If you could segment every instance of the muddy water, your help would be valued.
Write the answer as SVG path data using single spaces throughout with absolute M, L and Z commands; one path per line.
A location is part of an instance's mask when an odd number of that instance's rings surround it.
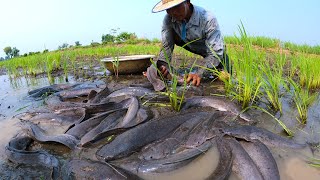
M 277 163 L 279 169 L 280 175 L 281 180 L 299 180 L 303 179 L 314 180 L 320 180 L 320 169 L 315 168 L 308 165 L 304 160 L 308 156 L 312 157 L 312 153 L 307 149 L 300 151 L 272 149 L 270 149 Z M 216 148 L 212 148 L 212 149 L 186 166 L 178 170 L 173 171 L 169 173 L 153 174 L 149 174 L 139 175 L 142 177 L 149 180 L 173 180 L 180 179 L 195 180 L 204 179 L 210 175 L 218 164 L 219 154 Z M 240 180 L 235 174 L 231 174 L 228 180 Z
M 140 177 L 151 180 L 168 180 L 173 179 L 171 180 L 179 179 L 198 180 L 207 178 L 213 171 L 217 166 L 218 164 L 219 153 L 216 147 L 213 147 L 207 152 L 203 155 L 194 160 L 192 163 L 184 167 L 174 171 L 166 173 L 156 174 L 140 174 Z
M 42 101 L 35 101 L 31 99 L 26 98 L 28 91 L 45 86 L 50 85 L 47 78 L 41 78 L 29 80 L 24 78 L 12 80 L 12 82 L 9 77 L 10 76 L 4 75 L 0 77 L 0 130 L 1 128 L 0 135 L 0 165 L 2 172 L 6 175 L 5 168 L 7 164 L 7 160 L 4 151 L 5 147 L 12 137 L 17 134 L 17 132 L 21 131 L 21 127 L 19 125 L 19 120 L 13 116 L 25 112 L 30 109 L 36 108 L 41 106 Z M 63 79 L 56 78 L 53 83 L 64 83 Z M 13 172 L 7 172 L 8 175 Z M 72 80 L 71 78 L 71 82 L 75 82 Z
M 0 76 L 0 138 L 0 165 L 2 171 L 8 171 L 8 174 L 15 173 L 15 168 L 10 168 L 11 173 L 3 167 L 7 167 L 8 162 L 4 154 L 4 147 L 15 134 L 20 130 L 19 121 L 12 116 L 40 106 L 42 102 L 26 99 L 27 91 L 49 85 L 47 78 L 41 78 L 34 80 L 28 80 L 23 78 L 10 81 L 8 76 Z M 272 149 L 273 154 L 277 162 L 280 171 L 281 179 L 287 180 L 304 179 L 320 179 L 320 169 L 309 166 L 305 161 L 307 157 L 312 157 L 310 150 L 296 151 L 285 149 Z M 318 110 L 320 107 L 319 99 L 310 107 L 309 116 L 307 125 L 303 126 L 299 125 L 296 119 L 297 113 L 293 104 L 290 103 L 290 97 L 283 98 L 284 112 L 279 118 L 291 129 L 295 132 L 294 139 L 299 142 L 306 142 L 319 143 L 320 139 L 320 113 Z M 155 174 L 148 174 L 140 175 L 144 178 L 149 179 L 203 179 L 209 176 L 209 175 L 217 165 L 218 159 L 218 153 L 216 147 L 212 149 L 198 158 L 187 166 L 178 170 L 169 173 Z M 280 126 L 268 115 L 259 111 L 249 109 L 249 113 L 255 116 L 261 122 L 257 125 L 278 134 L 283 134 Z M 131 77 L 123 77 L 115 81 L 113 79 L 109 84 L 110 87 L 117 88 L 134 83 L 143 83 L 147 80 L 140 77 L 129 76 Z M 203 89 L 207 95 L 223 92 L 223 86 L 218 82 L 211 85 L 204 83 Z M 65 83 L 63 79 L 56 78 L 54 83 Z M 319 150 L 315 150 L 315 157 L 320 157 Z M 233 173 L 229 179 L 238 179 Z M 76 80 L 70 79 L 71 84 Z

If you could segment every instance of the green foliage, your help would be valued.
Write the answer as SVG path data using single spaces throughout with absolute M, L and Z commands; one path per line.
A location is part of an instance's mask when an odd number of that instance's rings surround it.
M 256 100 L 259 98 L 260 90 L 262 83 L 262 75 L 260 70 L 258 66 L 261 60 L 265 58 L 265 53 L 257 51 L 253 48 L 252 41 L 249 37 L 242 23 L 239 27 L 240 37 L 236 37 L 237 41 L 237 44 L 241 45 L 244 48 L 234 53 L 235 56 L 231 58 L 233 65 L 235 73 L 226 84 L 228 90 L 227 94 L 233 97 L 242 103 L 242 107 L 245 108 L 251 105 Z
M 121 32 L 123 33 L 121 33 L 116 37 L 116 41 L 119 42 L 124 42 L 130 39 L 137 39 L 137 37 L 135 33 Z
M 261 71 L 262 70 L 263 74 L 262 83 L 262 87 L 269 103 L 270 103 L 274 110 L 279 111 L 282 113 L 282 103 L 280 97 L 281 99 L 281 87 L 284 87 L 283 72 L 284 66 L 286 63 L 286 55 L 282 53 L 279 52 L 279 53 L 275 55 L 275 57 L 276 63 L 272 62 L 261 63 L 260 66 Z
M 18 57 L 19 55 L 19 51 L 21 50 L 19 50 L 15 47 L 11 48 L 9 45 L 8 47 L 6 47 L 3 49 L 5 53 L 9 58 Z
M 182 93 L 179 92 L 178 87 L 179 76 L 176 71 L 172 68 L 172 65 L 170 61 L 166 55 L 166 61 L 168 65 L 169 69 L 171 85 L 169 85 L 168 80 L 164 78 L 162 74 L 158 68 L 156 62 L 151 59 L 150 62 L 151 60 L 152 65 L 156 68 L 161 79 L 165 82 L 166 90 L 165 92 L 160 92 L 158 93 L 168 97 L 170 101 L 170 105 L 175 111 L 179 112 L 184 101 L 184 96 L 186 89 L 187 84 L 186 83 L 186 79 L 184 78 Z
M 275 39 L 262 36 L 259 36 L 255 37 L 251 37 L 252 44 L 258 46 L 262 47 L 263 48 L 276 48 L 280 46 L 280 41 L 279 39 Z
M 308 109 L 311 104 L 315 101 L 318 96 L 318 93 L 312 93 L 309 88 L 304 88 L 297 83 L 293 80 L 292 79 L 288 79 L 288 82 L 290 83 L 291 87 L 292 88 L 287 90 L 290 91 L 293 97 L 294 102 L 298 111 L 299 117 L 299 122 L 303 124 L 306 124 L 308 116 Z
M 119 67 L 120 63 L 119 58 L 118 56 L 113 56 L 113 61 L 112 61 L 114 72 L 116 76 L 117 79 L 119 76 Z
M 103 44 L 110 43 L 121 43 L 126 42 L 130 40 L 132 42 L 129 44 L 133 44 L 132 40 L 136 40 L 137 39 L 137 35 L 135 33 L 123 32 L 122 31 L 119 35 L 118 32 L 119 28 L 117 29 L 111 29 L 111 33 L 110 33 L 103 35 L 102 36 L 102 40 L 101 40 Z
M 62 44 L 62 45 L 58 47 L 58 50 L 62 50 L 68 48 L 69 44 L 65 43 Z
M 280 40 L 278 39 L 270 38 L 262 36 L 250 36 L 252 37 L 247 37 L 253 45 L 255 45 L 264 48 L 275 48 L 279 47 L 280 43 Z M 236 36 L 226 36 L 225 38 L 224 36 L 224 41 L 229 44 L 239 44 L 239 43 Z
M 314 46 L 310 46 L 305 44 L 303 45 L 299 45 L 289 42 L 285 42 L 284 44 L 284 48 L 294 52 L 298 52 L 312 54 L 320 54 L 320 45 Z
M 105 34 L 107 35 L 102 35 L 102 43 L 113 43 L 115 41 L 115 37 L 114 36 L 110 34 Z
M 78 41 L 76 41 L 75 44 L 76 47 L 81 46 L 80 42 Z
M 270 38 L 262 36 L 257 36 L 255 37 L 251 36 L 253 37 L 248 37 L 253 45 L 264 48 L 282 48 L 288 50 L 292 52 L 296 52 L 312 54 L 320 54 L 320 45 L 314 46 L 310 46 L 305 44 L 301 45 L 299 45 L 289 42 L 282 42 L 281 40 L 273 38 Z M 240 45 L 237 40 L 236 36 L 226 36 L 225 35 L 224 40 L 227 44 Z
M 100 45 L 100 43 L 96 42 L 91 42 L 90 46 L 91 44 L 91 47 L 96 47 Z
M 40 51 L 36 51 L 38 52 L 29 52 L 28 56 L 29 54 L 29 56 L 33 55 L 40 54 Z
M 12 52 L 12 48 L 9 46 L 7 47 L 6 47 L 3 49 L 6 55 L 10 57 L 10 56 Z
M 20 50 L 19 50 L 15 47 L 13 47 L 12 50 L 12 57 L 18 57 L 19 55 Z

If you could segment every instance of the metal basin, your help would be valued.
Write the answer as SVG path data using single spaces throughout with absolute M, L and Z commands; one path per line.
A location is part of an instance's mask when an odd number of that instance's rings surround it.
M 149 61 L 155 57 L 155 55 L 132 55 L 130 56 L 123 56 L 113 57 L 101 59 L 107 69 L 108 70 L 112 73 L 116 73 L 115 72 L 117 69 L 117 67 L 113 64 L 117 61 L 119 61 L 118 69 L 118 73 L 121 74 L 133 74 L 142 73 L 142 72 L 147 70 L 147 68 L 151 65 L 151 61 Z

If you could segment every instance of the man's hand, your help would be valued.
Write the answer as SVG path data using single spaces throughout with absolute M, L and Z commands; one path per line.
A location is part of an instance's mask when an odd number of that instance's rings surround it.
M 188 74 L 187 80 L 186 80 L 188 84 L 191 80 L 192 81 L 192 85 L 197 86 L 201 85 L 200 84 L 201 79 L 199 75 L 197 74 Z
M 200 84 L 201 79 L 199 75 L 197 74 L 188 74 L 187 79 L 186 78 L 187 83 L 191 82 L 192 80 L 192 84 L 195 86 L 199 86 Z M 172 79 L 172 77 L 167 68 L 163 65 L 159 67 L 159 69 L 164 78 L 168 79 Z
M 163 78 L 167 79 L 171 79 L 171 75 L 168 70 L 164 65 L 161 65 L 159 69 L 161 73 L 163 76 Z

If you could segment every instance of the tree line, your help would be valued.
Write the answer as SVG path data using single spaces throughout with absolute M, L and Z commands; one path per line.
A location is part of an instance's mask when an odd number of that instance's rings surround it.
M 124 32 L 118 33 L 119 29 L 119 28 L 115 29 L 111 29 L 110 32 L 111 33 L 103 34 L 101 38 L 101 42 L 102 44 L 111 43 L 118 43 L 125 42 L 128 40 L 133 40 L 137 39 L 137 37 L 135 33 Z M 21 55 L 19 54 L 20 50 L 15 47 L 8 46 L 3 49 L 4 53 L 5 51 L 6 56 L 5 58 L 1 57 L 0 56 L 0 60 L 4 60 L 9 59 L 16 57 L 22 56 L 26 56 L 42 53 L 40 52 L 41 51 L 35 52 L 24 53 L 23 55 Z M 62 45 L 58 46 L 58 50 L 61 50 L 74 47 L 80 47 L 83 45 L 78 41 L 76 41 L 74 45 L 70 45 L 67 43 L 63 43 Z M 98 42 L 94 42 L 92 41 L 90 45 L 92 46 L 96 46 L 101 44 Z M 50 50 L 46 49 L 42 52 L 43 53 L 49 52 L 48 51 Z

